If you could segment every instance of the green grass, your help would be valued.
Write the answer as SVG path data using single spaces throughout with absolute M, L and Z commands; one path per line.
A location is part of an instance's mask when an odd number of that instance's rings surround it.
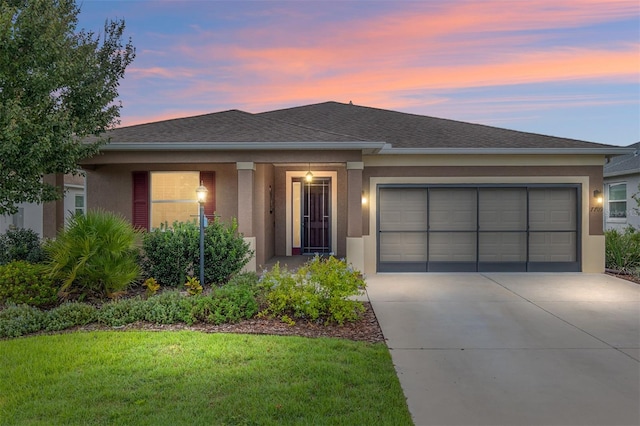
M 0 341 L 0 425 L 74 424 L 179 425 L 272 425 L 295 424 L 371 425 L 406 425 L 412 423 L 388 350 L 383 344 L 369 344 L 338 339 L 262 336 L 189 332 L 100 332 L 48 335 Z

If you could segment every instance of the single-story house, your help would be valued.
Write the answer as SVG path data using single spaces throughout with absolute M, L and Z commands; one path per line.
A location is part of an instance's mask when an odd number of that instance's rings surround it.
M 594 192 L 603 188 L 603 165 L 607 157 L 627 153 L 629 149 L 337 102 L 328 102 L 255 114 L 234 110 L 119 128 L 108 133 L 111 142 L 103 147 L 100 154 L 81 163 L 87 174 L 87 207 L 108 209 L 122 214 L 138 227 L 149 229 L 178 220 L 190 220 L 198 216 L 195 188 L 202 182 L 209 191 L 204 213 L 226 219 L 237 218 L 239 229 L 255 250 L 255 258 L 249 268 L 253 270 L 275 256 L 335 253 L 366 273 L 397 271 L 568 271 L 602 272 L 605 268 L 602 209 Z
M 49 174 L 44 177 L 44 182 L 64 189 L 64 198 L 57 202 L 39 203 L 18 203 L 18 213 L 11 215 L 0 215 L 0 233 L 4 233 L 11 228 L 20 228 L 31 229 L 42 238 L 54 238 L 58 231 L 72 215 L 85 212 L 85 183 L 84 176 L 78 175 Z
M 623 229 L 630 226 L 640 229 L 640 217 L 638 213 L 638 203 L 632 196 L 640 196 L 640 141 L 627 147 L 633 151 L 628 154 L 611 158 L 604 166 L 604 213 L 605 229 Z

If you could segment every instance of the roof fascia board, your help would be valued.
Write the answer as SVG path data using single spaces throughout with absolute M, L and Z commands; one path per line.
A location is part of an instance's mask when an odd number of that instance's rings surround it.
M 633 149 L 612 147 L 604 148 L 384 148 L 378 154 L 385 155 L 439 155 L 458 154 L 481 155 L 551 155 L 572 154 L 591 155 L 595 154 L 611 156 L 628 154 L 633 152 Z
M 385 146 L 385 142 L 346 141 L 348 142 L 170 142 L 126 143 L 109 143 L 100 147 L 100 151 L 226 151 L 265 150 L 269 151 L 284 150 L 366 150 L 372 153 L 377 153 Z

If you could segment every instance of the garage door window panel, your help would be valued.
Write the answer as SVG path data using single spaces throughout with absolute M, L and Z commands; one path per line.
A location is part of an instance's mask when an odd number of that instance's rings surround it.
M 408 189 L 381 189 L 380 194 L 380 231 L 427 231 L 428 226 L 427 209 L 427 189 Z
M 427 238 L 428 220 L 427 215 L 428 193 L 426 188 L 396 188 L 392 189 L 381 189 L 379 198 L 380 202 L 380 213 L 379 228 L 381 232 L 379 239 L 379 256 L 381 262 L 408 263 L 426 263 L 428 248 Z
M 385 233 L 380 235 L 380 260 L 383 262 L 427 262 L 427 233 L 399 232 L 393 232 L 391 233 Z
M 576 191 L 571 188 L 531 188 L 530 193 L 530 230 L 535 231 L 549 231 L 553 230 L 562 231 L 572 231 L 576 230 L 577 216 L 576 207 Z
M 432 232 L 429 237 L 429 262 L 476 262 L 476 232 Z
M 478 262 L 483 263 L 522 263 L 527 261 L 527 188 L 479 188 L 479 220 L 478 225 L 479 237 Z
M 475 188 L 434 188 L 429 191 L 429 231 L 475 231 L 477 224 L 477 209 L 476 205 L 477 191 Z
M 481 232 L 479 235 L 479 262 L 526 262 L 527 258 L 527 238 L 526 233 L 518 232 Z
M 481 188 L 479 192 L 479 229 L 483 231 L 526 231 L 527 219 L 527 193 L 525 188 Z

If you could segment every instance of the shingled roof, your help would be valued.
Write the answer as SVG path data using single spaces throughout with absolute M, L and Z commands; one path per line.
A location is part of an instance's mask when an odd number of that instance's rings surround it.
M 335 132 L 353 135 L 359 138 L 387 142 L 394 148 L 604 148 L 609 146 L 595 143 L 523 132 L 488 126 L 374 108 L 334 102 L 327 102 L 318 104 L 279 110 L 256 114 L 260 116 L 317 129 L 330 129 Z
M 521 153 L 537 152 L 598 153 L 609 155 L 628 153 L 628 149 L 595 143 L 517 131 L 483 125 L 336 102 L 327 102 L 316 104 L 254 114 L 234 110 L 118 128 L 110 131 L 106 135 L 111 143 L 103 147 L 102 150 L 205 149 L 359 149 L 371 153 L 455 152 L 492 153 L 516 152 Z
M 106 134 L 113 143 L 144 143 L 217 142 L 334 142 L 356 141 L 361 139 L 320 129 L 313 129 L 276 120 L 237 110 L 230 110 L 222 112 L 183 118 L 173 119 L 151 123 L 118 128 L 110 131 Z
M 617 176 L 636 173 L 640 173 L 640 142 L 637 142 L 628 146 L 628 148 L 634 148 L 634 152 L 629 154 L 613 157 L 604 167 L 604 177 L 613 176 Z

